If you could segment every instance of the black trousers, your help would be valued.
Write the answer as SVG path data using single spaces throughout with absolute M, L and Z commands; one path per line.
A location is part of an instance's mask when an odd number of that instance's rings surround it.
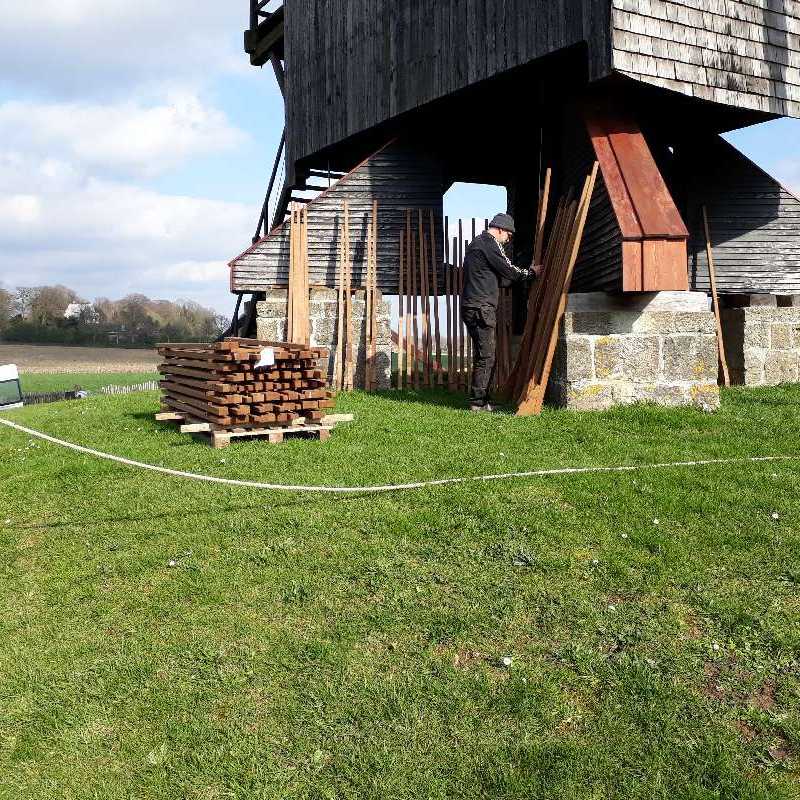
M 493 307 L 483 305 L 479 307 L 466 306 L 462 307 L 462 318 L 469 334 L 473 348 L 473 370 L 470 395 L 469 400 L 471 405 L 484 405 L 488 403 L 490 388 L 493 382 L 496 362 L 496 312 Z

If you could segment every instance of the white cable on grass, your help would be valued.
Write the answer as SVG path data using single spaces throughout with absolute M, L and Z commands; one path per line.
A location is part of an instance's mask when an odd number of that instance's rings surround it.
M 482 482 L 566 475 L 616 473 L 661 469 L 800 460 L 800 456 L 788 455 L 701 460 L 599 467 L 574 467 L 545 469 L 478 476 L 448 478 L 401 484 L 357 487 L 284 485 L 240 480 L 197 474 L 149 464 L 106 453 L 65 441 L 0 418 L 0 423 L 20 432 L 75 451 L 128 466 L 182 478 L 240 487 L 291 492 L 305 492 L 337 494 L 381 493 L 412 490 L 473 482 Z

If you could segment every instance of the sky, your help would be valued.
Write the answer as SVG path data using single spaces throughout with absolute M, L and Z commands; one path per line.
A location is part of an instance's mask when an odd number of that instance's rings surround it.
M 270 68 L 252 68 L 242 49 L 242 33 L 248 22 L 247 0 L 136 0 L 40 0 L 36 3 L 0 0 L 0 287 L 63 283 L 89 300 L 138 292 L 158 299 L 192 299 L 229 316 L 234 302 L 228 291 L 227 261 L 250 245 L 283 124 L 283 103 Z M 732 134 L 729 139 L 749 156 L 796 191 L 800 191 L 800 121 L 781 120 Z M 504 189 L 457 185 L 446 196 L 446 212 L 452 217 L 490 217 L 505 205 Z

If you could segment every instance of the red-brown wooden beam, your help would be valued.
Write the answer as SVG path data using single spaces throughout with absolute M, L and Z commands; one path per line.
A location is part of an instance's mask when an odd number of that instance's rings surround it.
M 626 292 L 642 292 L 688 290 L 687 245 L 689 234 L 641 130 L 633 119 L 615 109 L 589 104 L 585 110 L 586 125 L 622 236 L 622 290 Z

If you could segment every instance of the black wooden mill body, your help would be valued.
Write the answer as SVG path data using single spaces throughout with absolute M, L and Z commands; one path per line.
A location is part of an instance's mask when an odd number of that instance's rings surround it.
M 651 176 L 655 168 L 677 213 L 671 224 L 645 220 L 647 200 L 630 185 L 615 186 L 613 156 L 606 156 L 572 290 L 651 291 L 662 289 L 709 289 L 701 209 L 708 206 L 721 293 L 800 293 L 800 200 L 724 141 L 719 134 L 780 116 L 800 117 L 800 3 L 795 0 L 289 0 L 284 4 L 251 0 L 251 25 L 244 42 L 254 65 L 272 63 L 285 96 L 285 187 L 274 184 L 255 244 L 231 262 L 231 290 L 243 295 L 287 284 L 289 238 L 280 223 L 291 195 L 331 174 L 337 182 L 308 205 L 311 283 L 334 286 L 342 204 L 347 199 L 354 215 L 355 285 L 360 280 L 360 226 L 376 199 L 379 203 L 378 287 L 389 294 L 397 291 L 398 243 L 407 208 L 433 210 L 441 237 L 443 193 L 457 180 L 505 186 L 519 229 L 514 255 L 520 263 L 529 257 L 543 166 L 552 166 L 556 192 L 577 182 L 601 148 L 626 136 L 640 137 L 648 154 L 617 155 L 624 185 L 630 175 Z M 673 267 L 649 266 L 640 254 L 661 241 Z M 618 192 L 628 193 L 636 231 L 633 235 L 620 210 Z

